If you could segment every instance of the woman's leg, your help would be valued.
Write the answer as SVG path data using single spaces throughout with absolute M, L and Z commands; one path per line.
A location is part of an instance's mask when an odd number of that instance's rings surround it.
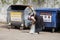
M 32 24 L 30 31 L 30 33 L 35 33 L 35 24 Z

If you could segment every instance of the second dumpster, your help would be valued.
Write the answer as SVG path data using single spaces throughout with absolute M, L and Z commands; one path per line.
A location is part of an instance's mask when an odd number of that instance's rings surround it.
M 45 26 L 44 24 L 45 28 L 51 28 L 53 33 L 57 27 L 57 21 L 58 23 L 57 16 L 58 12 L 57 12 L 59 8 L 39 8 L 41 9 L 37 9 L 35 10 L 38 16 L 42 16 L 44 21 Z

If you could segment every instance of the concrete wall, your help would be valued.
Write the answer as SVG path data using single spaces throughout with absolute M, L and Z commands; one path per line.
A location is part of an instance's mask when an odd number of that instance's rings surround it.
M 46 8 L 60 8 L 60 0 L 45 0 L 45 3 L 39 6 L 36 6 L 36 4 L 33 4 L 32 0 L 28 0 L 28 4 L 31 5 L 35 6 L 33 7 L 35 8 L 39 7 L 43 8 L 41 7 Z M 1 1 L 1 0 L 0 1 L 0 22 L 6 22 L 7 21 L 6 17 L 7 19 L 7 9 L 12 3 L 13 5 L 13 0 L 6 1 L 11 4 L 6 4 L 5 2 L 4 5 Z M 18 0 L 16 4 L 23 4 L 23 1 L 25 0 Z

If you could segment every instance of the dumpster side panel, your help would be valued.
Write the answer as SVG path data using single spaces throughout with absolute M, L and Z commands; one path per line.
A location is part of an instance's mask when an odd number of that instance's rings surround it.
M 34 10 L 36 11 L 36 15 L 40 16 L 40 10 Z
M 56 11 L 52 13 L 52 27 L 55 27 L 56 29 L 56 16 L 57 12 Z
M 44 25 L 45 27 L 52 27 L 52 12 L 49 11 L 42 11 L 43 13 L 46 14 L 46 15 L 43 16 L 44 22 L 45 25 Z M 41 12 L 40 12 L 41 13 Z M 40 14 L 41 15 L 41 14 Z
M 38 16 L 41 15 L 42 12 L 44 14 L 43 16 L 45 16 L 45 14 L 47 14 L 46 16 L 48 16 L 49 17 L 49 15 L 51 16 L 50 19 L 47 18 L 47 19 L 45 19 L 43 18 L 45 21 L 44 21 L 45 27 L 55 27 L 56 28 L 56 11 L 53 11 L 53 10 L 51 11 L 51 10 L 45 10 L 44 8 L 43 10 L 36 10 L 36 12 Z M 49 15 L 48 14 L 49 14 Z M 51 14 L 51 15 L 50 14 Z

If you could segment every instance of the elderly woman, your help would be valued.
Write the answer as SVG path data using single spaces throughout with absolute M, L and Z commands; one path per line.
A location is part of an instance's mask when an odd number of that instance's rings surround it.
M 32 7 L 28 7 L 24 10 L 24 21 L 25 21 L 25 26 L 28 27 L 31 25 L 30 33 L 35 33 L 35 32 L 39 34 L 40 31 L 41 31 L 41 28 L 43 24 L 43 20 L 42 17 L 38 16 L 35 12 L 34 9 Z M 32 25 L 31 25 L 32 22 Z M 29 18 L 28 17 L 29 17 Z M 29 19 L 29 20 L 28 20 Z

